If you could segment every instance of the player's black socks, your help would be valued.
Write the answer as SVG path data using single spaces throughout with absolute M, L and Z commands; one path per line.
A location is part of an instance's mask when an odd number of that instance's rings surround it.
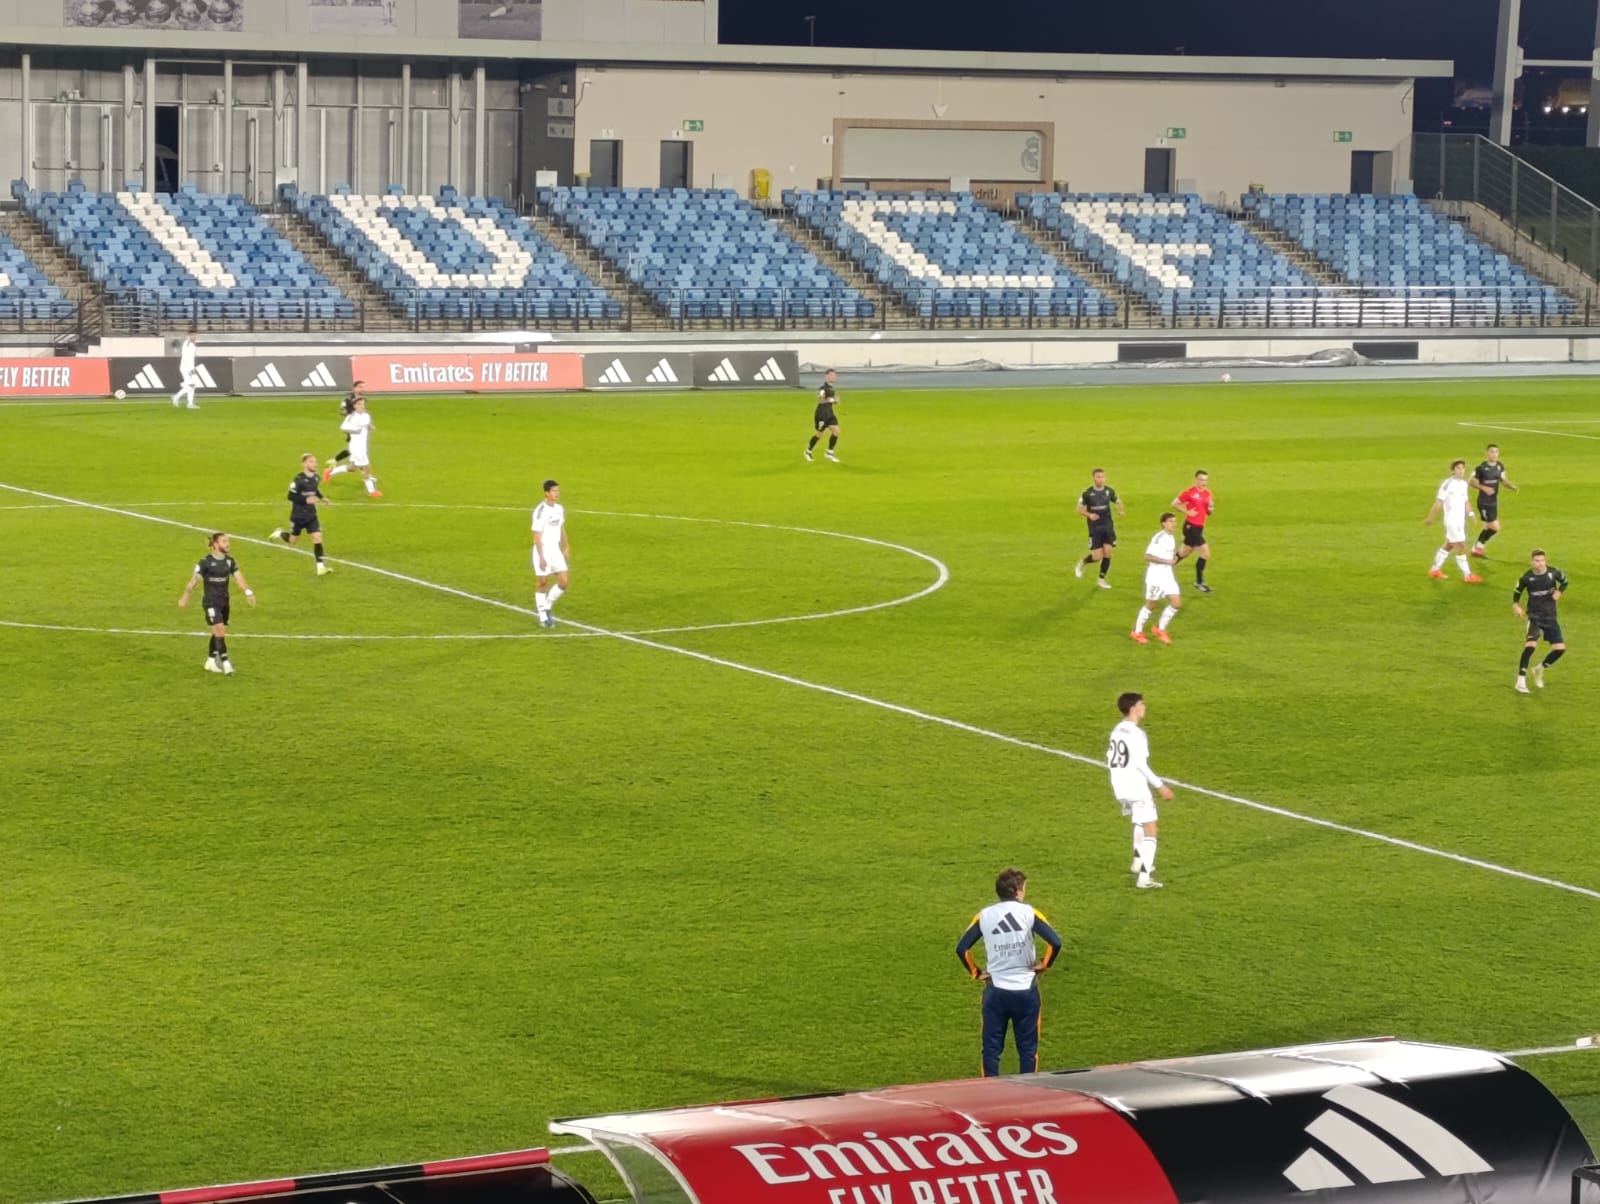
M 1531 646 L 1525 646 L 1520 658 L 1519 669 L 1519 676 L 1525 675 L 1534 654 L 1535 649 Z
M 830 435 L 828 443 L 828 450 L 834 450 L 838 441 L 838 435 Z
M 1480 533 L 1476 542 L 1480 545 L 1486 546 L 1497 533 L 1494 529 L 1485 528 Z
M 1100 562 L 1099 577 L 1103 579 L 1107 576 L 1111 568 L 1111 557 L 1103 557 Z
M 208 659 L 215 659 L 217 652 L 218 639 L 214 634 L 209 638 L 208 649 Z
M 348 448 L 340 450 L 336 455 L 334 460 L 337 462 L 341 462 L 349 458 L 350 454 Z
M 810 439 L 807 446 L 807 450 L 810 451 L 814 449 L 819 441 L 820 436 L 813 435 Z
M 226 644 L 225 637 L 213 637 L 216 644 L 216 658 L 220 662 L 225 662 L 229 659 Z
M 287 531 L 280 531 L 277 536 L 288 545 L 291 541 L 291 533 Z
M 1196 575 L 1195 579 L 1197 584 L 1202 584 L 1203 582 L 1207 559 L 1204 557 L 1196 557 Z
M 320 563 L 324 557 L 324 549 L 322 544 L 318 543 L 314 543 L 313 548 L 315 560 Z
M 1081 563 L 1087 565 L 1094 563 L 1095 557 L 1091 554 L 1084 556 Z
M 1542 663 L 1547 668 L 1563 657 L 1565 649 L 1553 649 L 1547 654 Z

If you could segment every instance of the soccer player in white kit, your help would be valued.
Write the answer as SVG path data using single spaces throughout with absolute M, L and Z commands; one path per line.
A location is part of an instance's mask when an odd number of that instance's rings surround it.
M 348 449 L 350 458 L 348 463 L 339 463 L 325 471 L 324 481 L 347 472 L 353 467 L 361 473 L 367 494 L 374 498 L 382 498 L 382 493 L 377 489 L 378 481 L 370 469 L 369 436 L 376 429 L 372 417 L 367 411 L 365 397 L 358 397 L 354 400 L 352 410 L 341 423 L 341 429 L 349 435 Z
M 1441 483 L 1423 525 L 1432 525 L 1435 516 L 1441 517 L 1444 531 L 1444 542 L 1438 550 L 1429 573 L 1430 578 L 1443 579 L 1443 564 L 1452 554 L 1465 582 L 1469 584 L 1482 583 L 1482 577 L 1472 572 L 1467 556 L 1467 524 L 1469 520 L 1469 486 L 1466 479 L 1467 465 L 1465 460 L 1457 459 L 1451 463 L 1451 475 Z
M 568 564 L 570 548 L 566 531 L 564 506 L 560 502 L 560 488 L 557 481 L 550 479 L 543 483 L 544 499 L 535 508 L 532 515 L 533 548 L 532 559 L 536 582 L 535 600 L 541 627 L 555 627 L 553 607 L 569 586 Z
M 174 407 L 179 407 L 182 398 L 187 398 L 186 409 L 197 409 L 196 390 L 198 384 L 196 330 L 190 327 L 180 348 L 180 387 L 171 399 Z
M 1173 568 L 1179 558 L 1175 532 L 1177 515 L 1171 511 L 1161 514 L 1160 528 L 1151 539 L 1146 550 L 1145 598 L 1129 638 L 1143 645 L 1149 642 L 1144 629 L 1157 604 L 1163 600 L 1167 603 L 1160 616 L 1155 632 L 1157 640 L 1165 644 L 1172 643 L 1167 628 L 1182 606 L 1180 590 Z
M 1141 694 L 1130 691 L 1119 696 L 1116 706 L 1124 717 L 1111 732 L 1106 757 L 1114 797 L 1133 825 L 1134 858 L 1131 871 L 1137 875 L 1136 886 L 1141 889 L 1159 889 L 1164 885 L 1153 878 L 1157 844 L 1157 811 L 1151 790 L 1157 791 L 1164 800 L 1171 800 L 1174 794 L 1150 768 L 1148 739 L 1140 724 L 1146 712 L 1146 705 Z

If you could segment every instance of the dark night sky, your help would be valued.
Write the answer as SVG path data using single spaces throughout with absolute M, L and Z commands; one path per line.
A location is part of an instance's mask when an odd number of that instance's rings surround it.
M 1497 0 L 1193 0 L 1042 0 L 1006 5 L 950 0 L 721 0 L 720 39 L 726 43 L 805 45 L 808 37 L 805 15 L 815 14 L 818 46 L 990 51 L 1444 59 L 1455 60 L 1457 78 L 1487 85 L 1492 70 Z M 1520 40 L 1529 58 L 1588 59 L 1597 0 L 1524 0 Z M 1450 81 L 1419 82 L 1417 128 L 1438 128 L 1452 97 Z M 1586 77 L 1588 72 L 1574 68 L 1558 74 Z

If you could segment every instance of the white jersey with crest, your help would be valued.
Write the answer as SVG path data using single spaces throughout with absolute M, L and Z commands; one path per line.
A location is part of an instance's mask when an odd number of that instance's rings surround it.
M 532 530 L 538 538 L 542 550 L 547 553 L 560 551 L 565 518 L 564 505 L 541 500 L 532 513 Z
M 370 414 L 364 411 L 353 411 L 341 423 L 341 429 L 350 435 L 349 448 L 352 460 L 359 466 L 368 463 L 368 441 L 373 420 Z
M 1149 747 L 1147 735 L 1139 725 L 1125 719 L 1117 724 L 1110 734 L 1106 757 L 1114 797 L 1120 802 L 1133 802 L 1151 799 L 1151 789 L 1161 787 L 1164 783 L 1149 767 Z

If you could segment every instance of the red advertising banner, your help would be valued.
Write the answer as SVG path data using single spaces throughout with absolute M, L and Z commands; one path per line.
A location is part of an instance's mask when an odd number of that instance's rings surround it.
M 109 363 L 104 357 L 31 357 L 0 359 L 0 397 L 103 397 L 111 393 Z
M 580 390 L 584 386 L 581 353 L 521 354 L 507 352 L 428 355 L 358 355 L 352 358 L 353 378 L 364 382 L 368 393 L 400 393 L 565 390 Z

